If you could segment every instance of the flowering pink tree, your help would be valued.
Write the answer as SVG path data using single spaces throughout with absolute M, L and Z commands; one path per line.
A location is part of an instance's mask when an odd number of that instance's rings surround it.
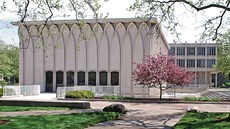
M 162 91 L 169 88 L 173 86 L 185 86 L 189 84 L 192 80 L 194 77 L 194 75 L 186 71 L 175 64 L 175 58 L 172 57 L 167 55 L 159 54 L 156 56 L 146 56 L 146 58 L 140 63 L 133 63 L 137 66 L 136 67 L 132 74 L 132 77 L 136 84 L 149 87 L 149 88 L 154 87 L 159 88 L 160 90 L 160 100 L 162 96 Z M 166 84 L 168 85 L 163 85 Z

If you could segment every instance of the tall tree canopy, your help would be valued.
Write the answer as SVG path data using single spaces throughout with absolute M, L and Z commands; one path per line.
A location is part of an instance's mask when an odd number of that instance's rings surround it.
M 171 31 L 177 36 L 181 35 L 177 32 L 177 27 L 183 24 L 177 19 L 183 14 L 188 14 L 197 18 L 196 16 L 199 14 L 203 15 L 202 17 L 200 26 L 203 27 L 203 32 L 200 37 L 200 40 L 206 40 L 210 39 L 215 40 L 219 37 L 219 33 L 227 28 L 230 23 L 230 0 L 135 0 L 134 4 L 130 6 L 130 10 L 134 10 L 137 11 L 137 16 L 148 18 L 155 18 L 153 17 L 159 18 L 160 22 L 164 22 L 169 31 Z M 178 13 L 178 10 L 182 10 L 183 12 Z M 213 11 L 210 15 L 209 11 Z
M 0 42 L 0 73 L 2 73 L 4 77 L 11 77 L 13 79 L 17 79 L 19 75 L 19 48 L 17 46 L 11 45 L 4 43 L 1 39 Z
M 222 37 L 217 41 L 218 43 L 218 48 L 217 63 L 215 66 L 215 67 L 218 71 L 222 73 L 227 77 L 229 77 L 230 71 L 230 31 L 226 33 L 221 35 L 220 37 Z

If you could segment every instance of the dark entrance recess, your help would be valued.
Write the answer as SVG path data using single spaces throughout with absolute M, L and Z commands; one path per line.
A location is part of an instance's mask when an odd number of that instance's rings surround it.
M 74 86 L 74 72 L 70 71 L 68 72 L 67 73 L 67 86 Z
M 49 71 L 47 71 L 46 74 L 46 92 L 53 92 L 53 72 Z
M 56 88 L 59 87 L 63 87 L 63 72 L 62 71 L 58 71 L 57 73 L 56 71 Z

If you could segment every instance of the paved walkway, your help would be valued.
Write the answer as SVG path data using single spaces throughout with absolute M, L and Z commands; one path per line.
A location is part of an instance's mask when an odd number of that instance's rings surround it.
M 118 102 L 118 103 L 123 104 L 124 104 L 127 109 L 129 109 L 129 112 L 125 115 L 123 119 L 121 120 L 110 121 L 98 124 L 92 127 L 87 128 L 90 129 L 142 129 L 146 128 L 153 129 L 167 129 L 171 127 L 176 124 L 185 113 L 188 106 L 199 106 L 200 111 L 205 112 L 228 112 L 229 105 L 227 104 L 165 104 L 147 103 L 149 104 L 143 103 L 124 103 Z M 117 103 L 117 102 L 102 102 L 98 101 L 96 102 L 90 102 L 92 108 L 95 109 L 99 109 L 113 103 Z

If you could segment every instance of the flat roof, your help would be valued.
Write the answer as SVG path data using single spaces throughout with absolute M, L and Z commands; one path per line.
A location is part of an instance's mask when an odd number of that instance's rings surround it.
M 93 23 L 97 22 L 101 23 L 114 22 L 143 22 L 158 23 L 156 18 L 149 19 L 145 19 L 131 18 L 107 18 L 109 19 L 105 18 L 107 19 L 81 19 L 75 20 L 77 19 L 60 20 L 48 20 L 47 24 L 62 24 L 64 23 L 69 24 L 73 24 L 78 22 L 81 21 L 88 23 Z M 21 22 L 21 21 L 12 22 L 10 23 L 17 26 L 20 25 L 22 23 L 22 24 L 31 25 L 38 25 L 45 24 L 45 20 L 41 20 L 43 21 L 27 21 Z

